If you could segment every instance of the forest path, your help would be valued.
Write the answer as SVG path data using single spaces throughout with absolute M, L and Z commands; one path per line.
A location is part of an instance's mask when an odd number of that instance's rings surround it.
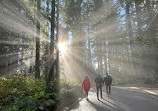
M 71 106 L 68 110 L 73 111 L 158 111 L 158 98 L 157 96 L 152 94 L 145 90 L 134 87 L 122 87 L 112 86 L 112 93 L 110 97 L 109 98 L 106 94 L 106 88 L 107 87 L 103 86 L 103 99 L 100 98 L 100 102 L 98 99 L 97 101 L 96 92 L 96 88 L 91 88 L 91 89 L 89 93 L 89 99 L 83 98 L 82 100 L 75 104 Z

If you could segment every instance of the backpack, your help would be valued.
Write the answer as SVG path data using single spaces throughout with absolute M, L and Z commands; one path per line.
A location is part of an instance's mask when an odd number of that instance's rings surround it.
M 103 79 L 105 79 L 105 84 L 109 84 L 108 85 L 112 83 L 112 77 L 109 75 Z

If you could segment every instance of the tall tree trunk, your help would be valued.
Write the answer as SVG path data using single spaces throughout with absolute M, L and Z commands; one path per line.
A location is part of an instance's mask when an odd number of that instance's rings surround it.
M 102 54 L 100 57 L 100 73 L 103 78 L 103 65 L 102 58 Z
M 92 58 L 91 49 L 91 45 L 90 32 L 90 25 L 89 20 L 91 19 L 88 19 L 89 17 L 90 12 L 89 7 L 89 0 L 86 2 L 88 2 L 87 5 L 87 10 L 88 14 L 87 12 L 88 25 L 88 36 L 87 34 L 88 38 L 88 62 L 90 72 L 92 69 L 92 61 L 91 56 Z
M 49 60 L 50 51 L 49 50 L 48 42 L 46 42 L 46 46 L 45 53 L 48 55 L 44 56 L 47 58 L 45 58 L 47 63 L 45 64 L 45 68 L 44 72 L 45 76 L 45 80 L 47 80 L 49 71 L 48 64 L 47 64 Z M 47 21 L 46 26 L 46 36 L 48 40 L 49 38 L 49 21 Z M 47 3 L 46 13 L 48 17 L 49 11 L 49 0 L 47 0 L 46 5 Z
M 129 36 L 130 42 L 133 40 L 133 33 L 131 24 L 130 15 L 129 9 L 130 9 L 131 0 L 127 0 L 126 3 L 126 17 L 127 31 L 127 35 Z
M 89 35 L 89 25 L 88 27 L 88 65 L 90 66 L 90 70 L 92 68 L 92 64 L 91 55 L 91 43 Z
M 153 13 L 151 5 L 151 0 L 146 0 L 147 13 L 148 17 L 147 29 L 148 31 L 147 30 L 148 36 L 152 37 L 156 37 L 155 25 L 152 19 L 153 19 L 154 15 L 153 17 Z
M 51 13 L 51 36 L 50 51 L 50 71 L 48 76 L 47 85 L 50 85 L 52 80 L 53 78 L 54 80 L 54 62 L 55 64 L 54 57 L 54 41 L 55 33 L 54 35 L 55 23 L 55 0 L 52 0 L 51 3 L 51 8 L 52 6 Z
M 60 79 L 60 73 L 59 70 L 60 72 L 59 66 L 59 62 L 60 64 L 59 59 L 59 49 L 57 47 L 57 56 L 56 69 L 56 77 L 59 85 Z M 56 41 L 58 45 L 59 39 L 59 0 L 57 0 L 57 39 L 56 40 L 58 41 Z
M 137 36 L 139 37 L 141 34 L 141 21 L 140 10 L 139 3 L 140 1 L 139 0 L 135 0 L 136 12 L 137 26 Z
M 104 51 L 103 49 L 104 59 L 104 65 L 105 69 L 104 67 L 104 72 L 107 72 L 107 57 L 108 59 L 107 55 L 107 51 L 106 40 L 104 43 L 104 49 L 103 47 Z
M 127 35 L 129 38 L 129 45 L 127 40 L 127 54 L 128 58 L 127 56 L 128 60 L 127 59 L 128 63 L 129 73 L 131 76 L 131 74 L 135 74 L 136 73 L 132 72 L 133 67 L 133 63 L 132 48 L 132 42 L 134 38 L 133 37 L 133 32 L 131 23 L 130 10 L 129 12 L 130 8 L 130 7 L 132 0 L 127 0 L 126 3 L 126 20 L 127 28 L 126 26 L 127 30 Z
M 39 22 L 40 18 L 40 10 L 41 0 L 37 0 L 37 16 L 38 20 L 37 18 L 36 31 L 36 54 L 35 65 L 36 75 L 35 73 L 35 78 L 40 78 L 40 20 Z
M 100 60 L 99 62 L 99 56 L 97 57 L 98 67 L 98 74 L 100 74 L 100 62 L 99 64 Z

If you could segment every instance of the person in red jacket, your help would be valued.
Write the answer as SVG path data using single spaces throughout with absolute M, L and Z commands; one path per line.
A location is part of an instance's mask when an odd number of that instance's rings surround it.
M 90 81 L 88 77 L 89 76 L 86 76 L 82 84 L 82 89 L 84 86 L 84 89 L 88 100 L 88 93 L 90 89 Z

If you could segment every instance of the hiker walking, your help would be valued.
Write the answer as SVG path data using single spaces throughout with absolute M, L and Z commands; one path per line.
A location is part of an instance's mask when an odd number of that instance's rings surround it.
M 97 92 L 97 97 L 99 101 L 99 91 L 100 89 L 100 94 L 101 98 L 103 98 L 102 95 L 102 84 L 103 82 L 101 76 L 100 78 L 100 73 L 96 78 L 95 80 Z
M 82 84 L 82 89 L 84 86 L 84 90 L 86 94 L 87 100 L 88 98 L 88 93 L 90 89 L 90 81 L 88 77 L 89 76 L 86 76 Z
M 106 76 L 104 77 L 104 81 L 106 85 L 106 89 L 108 97 L 110 94 L 111 96 L 111 86 L 112 82 L 112 78 L 106 71 Z

